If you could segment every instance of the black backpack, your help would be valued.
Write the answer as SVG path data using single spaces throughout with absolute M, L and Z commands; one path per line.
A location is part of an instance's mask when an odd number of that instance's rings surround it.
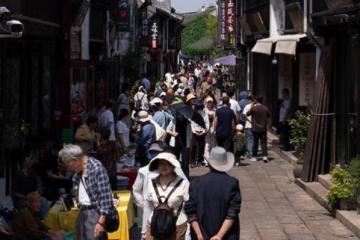
M 153 214 L 151 221 L 151 234 L 154 238 L 159 239 L 166 239 L 176 232 L 176 223 L 182 207 L 182 203 L 178 210 L 176 216 L 173 210 L 167 203 L 170 197 L 173 193 L 179 186 L 182 183 L 183 179 L 180 179 L 176 184 L 172 190 L 166 198 L 165 201 L 162 201 L 160 196 L 157 188 L 155 180 L 151 180 L 158 199 L 159 205 L 154 209 Z

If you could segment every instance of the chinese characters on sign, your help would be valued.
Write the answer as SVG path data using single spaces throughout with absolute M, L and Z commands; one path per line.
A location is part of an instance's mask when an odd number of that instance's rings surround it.
M 224 0 L 220 1 L 219 17 L 220 25 L 219 23 L 220 33 L 220 39 L 223 44 L 227 46 L 233 46 L 235 45 L 236 33 L 236 4 L 235 0 Z
M 224 43 L 226 38 L 225 37 L 226 31 L 225 27 L 226 28 L 225 24 L 226 20 L 226 9 L 225 0 L 221 0 L 219 16 L 220 24 L 219 23 L 220 33 L 220 37 L 221 43 Z
M 158 27 L 156 22 L 154 22 L 151 28 L 151 36 L 152 42 L 151 47 L 153 48 L 157 48 L 157 43 L 158 31 Z
M 305 106 L 312 105 L 313 103 L 313 99 L 315 84 L 315 74 L 316 58 L 315 53 L 301 53 L 300 56 L 299 78 L 299 106 Z

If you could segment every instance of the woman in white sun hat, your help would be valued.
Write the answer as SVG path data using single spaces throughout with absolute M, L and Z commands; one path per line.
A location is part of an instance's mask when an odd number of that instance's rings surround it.
M 148 220 L 147 240 L 154 240 L 159 238 L 154 237 L 155 232 L 152 225 L 156 225 L 154 216 L 155 216 L 158 208 L 162 203 L 166 202 L 172 213 L 176 218 L 176 228 L 167 236 L 162 239 L 171 240 L 184 240 L 186 235 L 187 227 L 187 219 L 183 207 L 184 203 L 188 200 L 189 196 L 188 194 L 189 182 L 186 178 L 181 177 L 175 170 L 181 168 L 180 163 L 174 155 L 170 153 L 164 152 L 159 154 L 149 163 L 149 171 L 156 171 L 160 174 L 156 178 L 149 180 L 147 196 L 145 203 L 145 208 L 149 209 L 152 213 L 151 217 Z

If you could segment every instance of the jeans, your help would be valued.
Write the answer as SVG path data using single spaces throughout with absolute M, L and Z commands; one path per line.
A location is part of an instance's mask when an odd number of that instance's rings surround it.
M 267 132 L 253 132 L 254 139 L 253 152 L 253 157 L 257 157 L 257 153 L 259 142 L 260 141 L 261 148 L 263 156 L 267 156 Z
M 254 138 L 253 132 L 251 128 L 246 128 L 245 131 L 246 136 L 246 140 L 247 144 L 246 142 L 247 154 L 249 156 L 253 156 L 253 152 Z

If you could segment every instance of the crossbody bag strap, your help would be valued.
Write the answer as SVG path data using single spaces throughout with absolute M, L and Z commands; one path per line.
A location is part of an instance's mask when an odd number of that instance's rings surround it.
M 152 182 L 156 195 L 160 204 L 164 203 L 161 199 L 160 194 L 159 194 L 155 179 L 153 179 Z
M 87 194 L 89 198 L 91 204 L 91 201 L 90 196 L 88 192 L 84 181 L 82 176 L 80 176 L 80 180 L 83 185 L 84 189 Z

